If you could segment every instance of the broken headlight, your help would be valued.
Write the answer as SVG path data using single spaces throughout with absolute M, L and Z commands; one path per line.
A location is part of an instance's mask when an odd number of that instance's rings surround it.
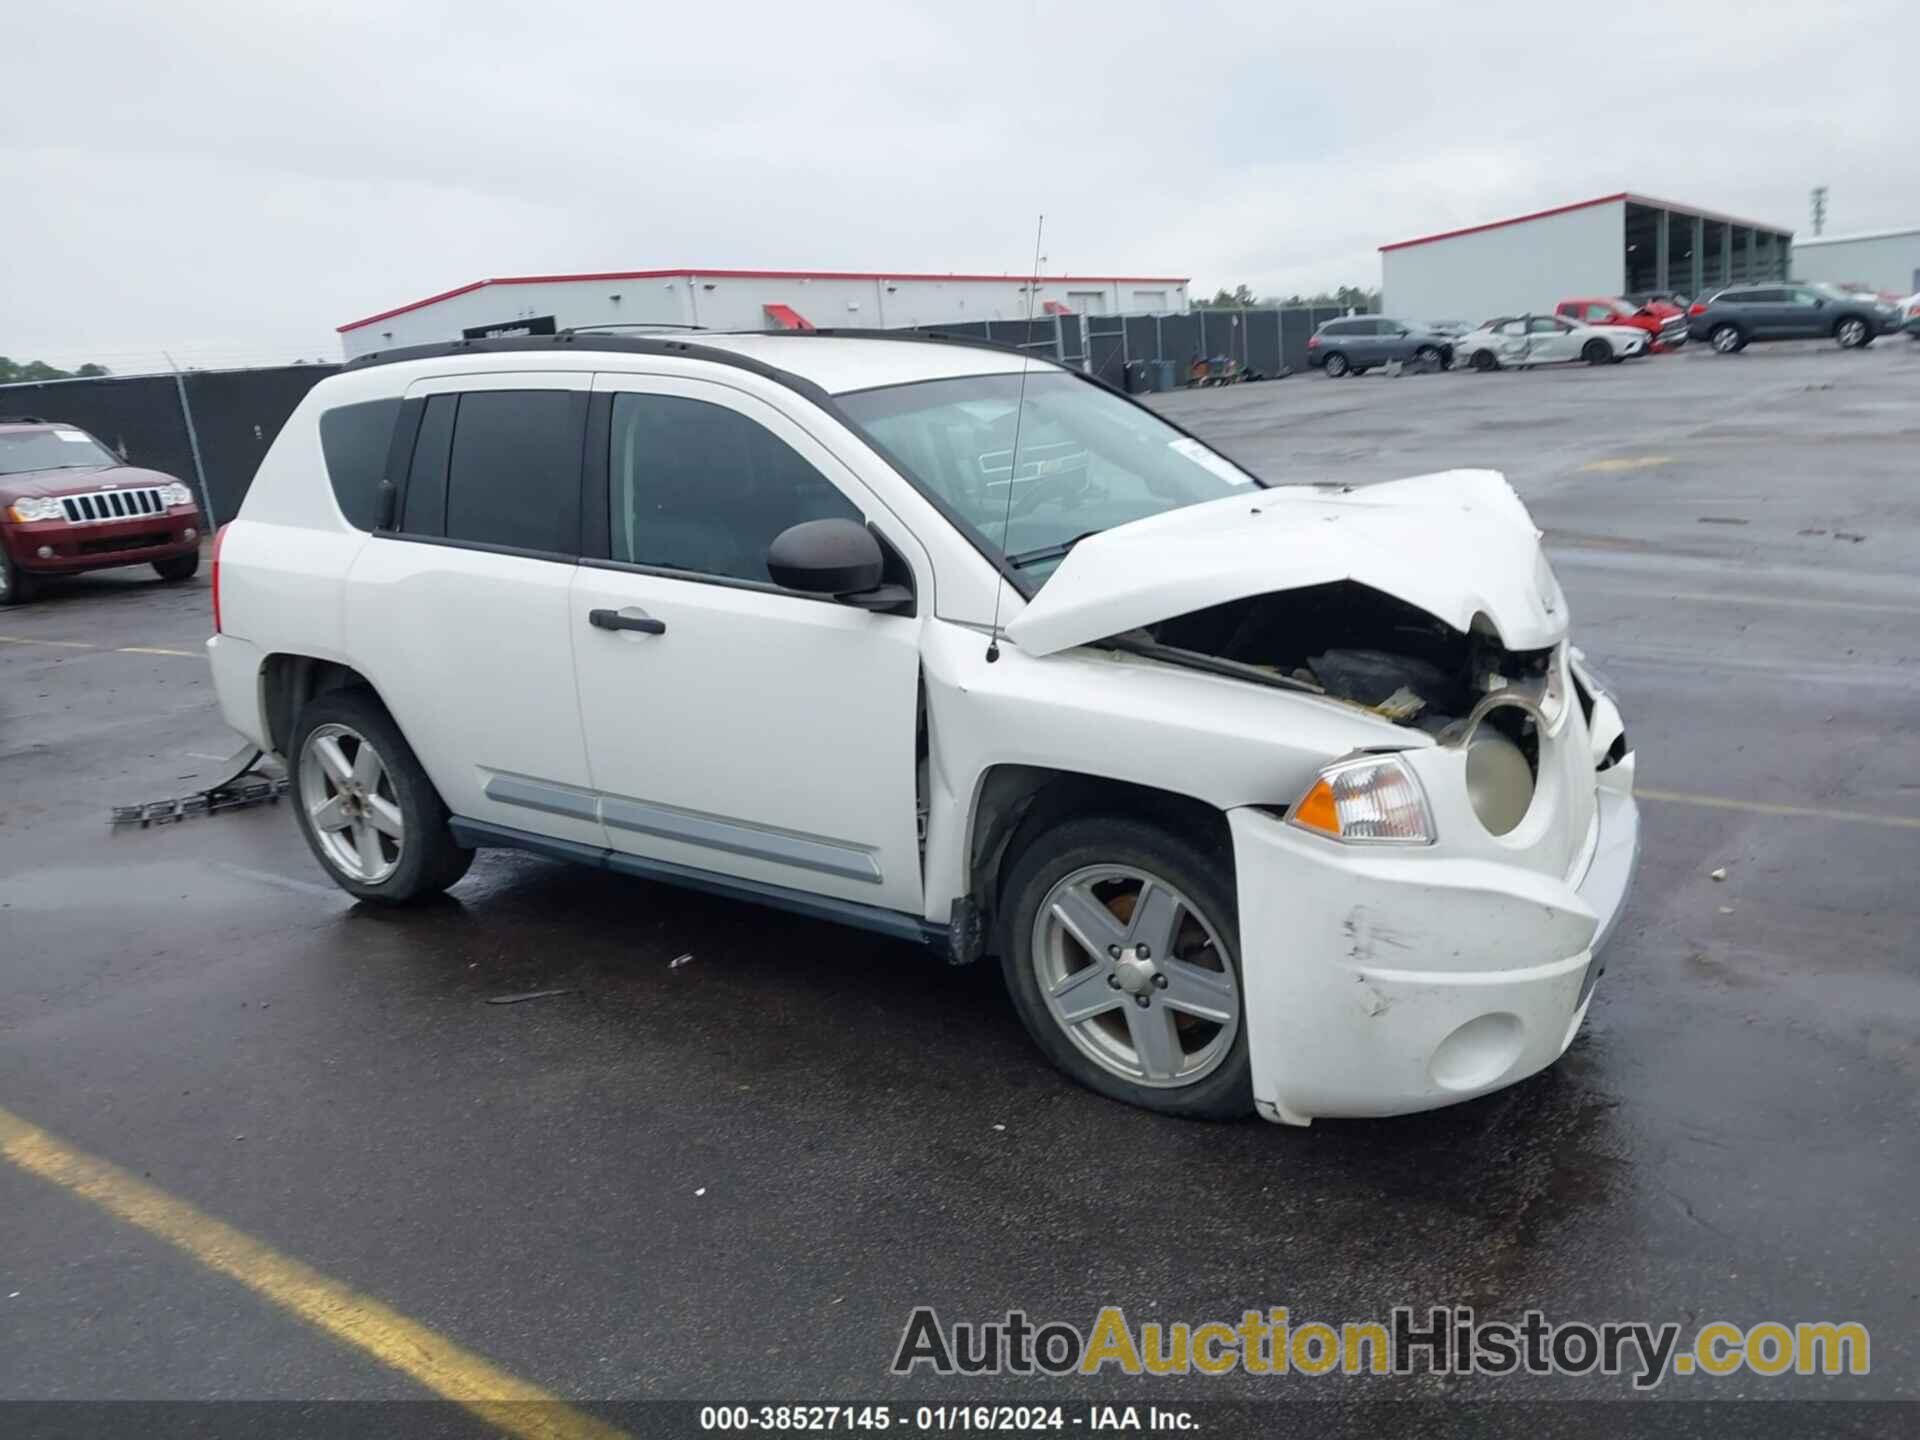
M 1336 762 L 1324 768 L 1287 817 L 1290 824 L 1346 843 L 1416 845 L 1434 843 L 1435 827 L 1423 792 L 1411 769 L 1396 755 L 1368 755 Z

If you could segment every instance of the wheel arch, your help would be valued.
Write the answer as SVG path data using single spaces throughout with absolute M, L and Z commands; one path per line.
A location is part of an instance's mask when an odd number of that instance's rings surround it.
M 1026 764 L 994 764 L 982 771 L 975 785 L 966 828 L 967 892 L 983 910 L 985 936 L 994 936 L 1002 887 L 1013 858 L 1033 835 L 1069 816 L 1099 813 L 1135 819 L 1162 826 L 1221 858 L 1229 886 L 1233 883 L 1232 842 L 1227 814 L 1215 805 L 1187 794 L 1086 772 Z
M 260 688 L 263 721 L 272 752 L 285 757 L 300 710 L 318 695 L 341 689 L 365 688 L 392 714 L 374 685 L 361 672 L 344 663 L 310 655 L 275 651 L 262 662 Z

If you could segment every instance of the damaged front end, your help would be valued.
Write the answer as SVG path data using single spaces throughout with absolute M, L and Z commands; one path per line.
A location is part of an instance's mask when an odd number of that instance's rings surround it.
M 1159 660 L 1318 695 L 1421 732 L 1442 746 L 1466 752 L 1466 774 L 1482 824 L 1495 836 L 1510 833 L 1525 816 L 1538 785 L 1542 734 L 1557 729 L 1567 702 L 1567 671 L 1558 645 L 1526 650 L 1509 650 L 1483 616 L 1464 632 L 1396 597 L 1350 580 L 1240 598 L 1110 639 L 1109 646 Z

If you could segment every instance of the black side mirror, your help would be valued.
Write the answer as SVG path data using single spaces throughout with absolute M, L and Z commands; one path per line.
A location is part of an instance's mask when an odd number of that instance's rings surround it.
M 776 535 L 767 552 L 767 566 L 771 580 L 785 588 L 809 594 L 825 595 L 858 608 L 883 611 L 912 605 L 913 595 L 905 586 L 883 583 L 887 563 L 879 540 L 866 526 L 852 519 L 836 518 L 801 522 Z

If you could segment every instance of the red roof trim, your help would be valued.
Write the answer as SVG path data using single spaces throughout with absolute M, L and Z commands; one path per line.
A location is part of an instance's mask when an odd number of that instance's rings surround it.
M 1613 194 L 1485 223 L 1395 242 L 1377 247 L 1382 253 L 1535 221 L 1566 213 L 1618 202 L 1626 202 L 1663 209 L 1679 211 L 1717 222 L 1791 235 L 1790 228 L 1735 217 L 1695 207 L 1653 198 L 1632 192 L 1618 192 Z
M 1509 218 L 1419 237 L 1378 247 L 1381 252 L 1416 246 L 1539 220 L 1553 216 L 1630 199 L 1627 191 L 1543 210 Z
M 337 326 L 337 334 L 356 329 L 490 286 L 651 279 L 762 279 L 939 282 L 946 281 L 1027 283 L 1027 276 L 1005 274 L 818 271 L 677 268 L 633 271 L 578 273 L 494 277 L 474 282 Z M 1144 283 L 1174 285 L 1190 285 L 1190 277 L 1115 275 L 1061 275 L 1039 277 L 1043 284 L 1082 283 Z

